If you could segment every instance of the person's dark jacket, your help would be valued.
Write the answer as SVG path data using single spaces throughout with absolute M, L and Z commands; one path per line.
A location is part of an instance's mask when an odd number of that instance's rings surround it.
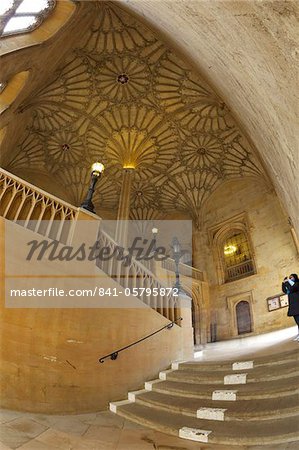
M 288 281 L 282 283 L 282 290 L 285 294 L 289 294 L 288 295 L 289 306 L 287 316 L 292 316 L 299 315 L 299 279 L 295 280 L 295 283 L 292 287 L 288 282 Z

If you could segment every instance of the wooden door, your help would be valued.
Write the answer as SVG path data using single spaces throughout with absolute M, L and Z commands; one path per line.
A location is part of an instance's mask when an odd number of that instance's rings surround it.
M 236 308 L 237 326 L 239 335 L 241 334 L 250 333 L 252 330 L 252 323 L 251 319 L 250 306 L 248 302 L 246 301 L 241 301 L 237 304 Z

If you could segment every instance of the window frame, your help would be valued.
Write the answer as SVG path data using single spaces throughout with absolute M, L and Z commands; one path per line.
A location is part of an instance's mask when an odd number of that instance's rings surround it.
M 254 261 L 252 248 L 248 234 L 247 230 L 241 229 L 233 229 L 229 231 L 223 236 L 222 241 L 221 255 L 224 274 L 224 283 L 228 283 L 242 279 L 246 278 L 255 274 L 256 272 Z M 229 239 L 236 234 L 241 234 L 244 236 L 244 240 L 247 244 L 250 258 L 247 260 L 234 265 L 229 266 L 227 263 L 224 252 L 225 244 Z M 238 276 L 232 277 L 229 276 L 230 269 L 236 268 L 237 266 L 246 265 L 252 265 L 252 270 L 246 272 Z
M 47 0 L 48 6 L 42 10 L 38 12 L 18 13 L 16 11 L 21 4 L 22 4 L 23 0 L 14 0 L 12 7 L 8 9 L 5 13 L 0 16 L 0 39 L 13 36 L 27 33 L 31 32 L 40 26 L 42 23 L 55 8 L 57 0 Z M 12 18 L 23 17 L 28 17 L 33 15 L 36 19 L 35 23 L 27 27 L 22 29 L 12 30 L 8 32 L 4 32 L 5 27 Z
M 237 282 L 249 277 L 257 274 L 257 270 L 254 247 L 252 242 L 249 223 L 247 212 L 242 212 L 213 226 L 208 229 L 209 240 L 212 251 L 214 261 L 219 285 L 224 285 L 230 283 Z M 243 277 L 227 280 L 226 275 L 226 266 L 224 260 L 223 248 L 225 240 L 235 232 L 243 232 L 246 236 L 249 248 L 253 267 L 253 272 Z

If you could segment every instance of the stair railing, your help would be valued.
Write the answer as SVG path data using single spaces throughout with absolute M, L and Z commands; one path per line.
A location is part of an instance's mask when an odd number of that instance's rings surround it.
M 143 341 L 151 337 L 165 329 L 169 329 L 170 330 L 173 326 L 175 324 L 183 320 L 181 317 L 177 319 L 159 329 L 152 333 L 128 345 L 110 353 L 98 359 L 100 363 L 104 363 L 106 359 L 110 358 L 112 360 L 116 360 L 118 357 L 119 353 Z
M 0 216 L 12 221 L 17 222 L 26 228 L 51 239 L 64 243 L 69 243 L 72 236 L 74 226 L 78 211 L 79 209 L 67 203 L 23 180 L 1 168 L 0 171 Z
M 131 293 L 135 287 L 139 295 L 135 295 L 146 304 L 171 321 L 177 320 L 180 314 L 179 305 L 179 296 L 174 296 L 170 291 L 169 286 L 164 285 L 158 278 L 139 261 L 131 257 L 128 262 L 125 258 L 120 260 L 116 257 L 104 259 L 97 259 L 97 266 L 110 277 L 124 288 L 129 288 Z M 105 231 L 100 230 L 98 237 L 100 248 L 105 248 L 109 249 L 109 255 L 117 254 L 119 246 Z M 163 294 L 164 290 L 168 295 Z M 143 293 L 141 288 L 144 288 Z
M 198 269 L 195 268 L 187 264 L 181 263 L 180 261 L 179 266 L 179 270 L 180 274 L 200 281 L 204 281 L 204 273 Z M 174 272 L 176 271 L 176 264 L 173 258 L 168 258 L 162 261 L 162 268 L 169 271 Z
M 73 236 L 74 230 L 80 209 L 73 206 L 38 188 L 1 168 L 0 173 L 0 216 L 17 223 L 32 231 L 42 235 L 47 238 L 58 241 L 64 244 L 69 244 Z M 180 303 L 179 296 L 174 296 L 169 287 L 165 285 L 156 277 L 152 271 L 143 264 L 132 257 L 128 265 L 122 260 L 113 257 L 106 260 L 97 260 L 97 266 L 118 283 L 125 288 L 129 288 L 131 293 L 135 287 L 139 295 L 136 295 L 140 300 L 172 322 L 179 320 L 180 312 Z M 101 245 L 110 249 L 112 255 L 115 251 L 118 245 L 111 237 L 100 229 L 98 238 Z

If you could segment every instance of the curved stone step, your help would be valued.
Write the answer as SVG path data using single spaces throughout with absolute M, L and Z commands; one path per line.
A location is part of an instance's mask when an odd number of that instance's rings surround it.
M 288 362 L 287 364 L 276 366 L 274 370 L 269 370 L 269 366 L 261 366 L 249 370 L 237 371 L 227 370 L 219 371 L 214 371 L 206 370 L 202 372 L 200 371 L 195 371 L 185 370 L 179 367 L 179 370 L 165 371 L 160 372 L 159 378 L 162 380 L 181 381 L 191 383 L 214 384 L 220 385 L 253 383 L 271 381 L 275 380 L 292 378 L 299 375 L 299 364 L 292 362 Z
M 128 400 L 110 404 L 111 410 L 141 424 L 162 432 L 201 442 L 229 445 L 258 445 L 299 441 L 299 407 L 298 403 L 299 387 L 299 353 L 297 349 L 282 353 L 239 360 L 206 362 L 195 361 L 174 363 L 171 370 L 162 371 L 159 375 L 160 379 L 146 382 L 144 390 L 129 393 Z
M 213 391 L 237 391 L 236 395 L 236 399 L 248 400 L 262 398 L 274 398 L 299 394 L 299 376 L 288 378 L 287 382 L 283 379 L 275 380 L 271 382 L 264 382 L 234 385 L 223 385 L 191 383 L 172 381 L 166 381 L 154 380 L 154 382 L 149 382 L 145 383 L 145 389 L 172 395 L 183 396 L 190 398 L 212 399 Z
M 296 416 L 299 422 L 299 413 L 298 396 L 294 395 L 278 398 L 246 400 L 242 400 L 235 402 L 213 401 L 210 399 L 202 399 L 188 398 L 169 395 L 154 391 L 150 392 L 140 391 L 140 394 L 135 394 L 135 400 L 137 404 L 142 404 L 146 406 L 167 411 L 171 410 L 174 412 L 193 417 L 202 416 L 198 411 L 202 408 L 208 408 L 225 410 L 220 416 L 214 415 L 215 420 L 236 421 L 245 420 L 249 421 L 256 420 L 271 420 L 277 418 Z
M 284 418 L 266 421 L 238 422 L 215 421 L 193 418 L 167 411 L 162 411 L 136 403 L 131 403 L 117 407 L 118 414 L 130 420 L 162 432 L 173 435 L 183 437 L 187 439 L 218 444 L 247 445 L 260 445 L 264 444 L 293 442 L 299 439 L 299 434 L 297 417 L 291 418 Z
M 197 360 L 185 362 L 178 362 L 174 363 L 173 368 L 177 369 L 177 368 L 185 370 L 200 371 L 217 371 L 232 370 L 235 363 L 249 362 L 253 362 L 253 368 L 261 367 L 274 366 L 279 366 L 290 363 L 294 363 L 294 365 L 299 363 L 299 344 L 297 349 L 286 352 L 277 354 L 262 356 L 249 356 L 245 359 L 240 360 L 234 359 L 222 361 L 199 361 Z

